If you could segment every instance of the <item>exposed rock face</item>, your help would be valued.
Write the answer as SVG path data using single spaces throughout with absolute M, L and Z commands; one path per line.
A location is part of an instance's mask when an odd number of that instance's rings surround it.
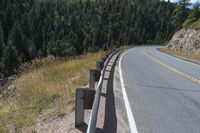
M 193 52 L 200 54 L 200 30 L 192 29 L 182 29 L 176 33 L 170 41 L 167 47 L 175 50 L 181 50 Z

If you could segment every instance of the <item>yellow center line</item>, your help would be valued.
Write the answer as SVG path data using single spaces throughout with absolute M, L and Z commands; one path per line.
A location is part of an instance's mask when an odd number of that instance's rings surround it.
M 173 72 L 186 78 L 194 82 L 195 83 L 199 84 L 200 86 L 200 79 L 198 79 L 194 77 L 192 77 L 192 76 L 178 70 L 166 64 L 155 58 L 149 54 L 147 52 L 146 47 L 143 51 L 144 55 L 145 55 L 151 59 L 155 62 L 165 67 Z

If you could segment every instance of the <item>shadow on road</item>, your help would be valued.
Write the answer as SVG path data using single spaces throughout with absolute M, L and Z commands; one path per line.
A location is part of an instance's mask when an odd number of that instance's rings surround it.
M 110 72 L 110 74 L 108 80 L 107 89 L 106 94 L 104 94 L 106 97 L 105 114 L 105 118 L 104 122 L 103 133 L 116 133 L 117 129 L 117 121 L 116 114 L 115 101 L 114 94 L 113 85 L 113 81 L 115 66 L 116 62 L 115 64 L 115 61 Z
M 87 128 L 88 126 L 85 122 L 82 126 L 78 127 L 75 127 L 83 133 L 86 133 L 87 132 Z M 97 128 L 96 131 L 98 133 L 102 133 L 102 129 Z
M 96 129 L 96 133 L 116 133 L 117 131 L 117 122 L 116 113 L 115 102 L 113 86 L 114 70 L 115 70 L 116 60 L 111 60 L 108 66 L 107 67 L 106 72 L 109 73 L 108 79 L 104 77 L 104 80 L 107 80 L 106 95 L 105 93 L 101 93 L 101 96 L 106 98 L 105 109 L 105 117 L 104 122 L 103 129 L 98 128 Z M 86 124 L 88 123 L 84 123 L 84 125 L 76 128 L 82 132 L 82 133 L 86 133 L 88 125 Z M 110 68 L 112 69 L 109 69 Z M 108 69 L 110 70 L 107 70 Z

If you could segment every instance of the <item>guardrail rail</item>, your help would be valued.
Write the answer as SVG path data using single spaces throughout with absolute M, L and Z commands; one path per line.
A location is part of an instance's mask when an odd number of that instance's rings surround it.
M 101 72 L 100 78 L 98 84 L 96 88 L 96 91 L 94 101 L 92 107 L 92 109 L 88 125 L 87 132 L 88 133 L 95 133 L 96 131 L 96 127 L 98 112 L 100 99 L 102 86 L 103 84 L 104 77 L 106 69 L 111 59 L 115 54 L 121 50 L 122 49 L 119 49 L 115 51 L 108 55 L 108 58 L 107 56 L 105 63 L 104 61 L 104 66 Z

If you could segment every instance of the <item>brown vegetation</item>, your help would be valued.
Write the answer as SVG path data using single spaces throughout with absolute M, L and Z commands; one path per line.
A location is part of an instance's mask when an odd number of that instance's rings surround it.
M 53 115 L 61 116 L 65 115 L 65 110 L 68 104 L 74 102 L 74 89 L 77 87 L 87 83 L 88 79 L 88 69 L 95 66 L 95 62 L 101 58 L 102 52 L 90 54 L 80 56 L 74 59 L 70 59 L 66 60 L 49 57 L 45 59 L 37 60 L 33 61 L 32 65 L 28 64 L 23 66 L 23 73 L 19 77 L 13 84 L 16 88 L 15 92 L 16 92 L 15 96 L 9 99 L 0 99 L 0 131 L 5 133 L 6 127 L 11 126 L 17 129 L 24 127 L 28 127 L 34 124 L 38 116 L 50 117 Z M 52 111 L 44 111 L 48 109 Z

